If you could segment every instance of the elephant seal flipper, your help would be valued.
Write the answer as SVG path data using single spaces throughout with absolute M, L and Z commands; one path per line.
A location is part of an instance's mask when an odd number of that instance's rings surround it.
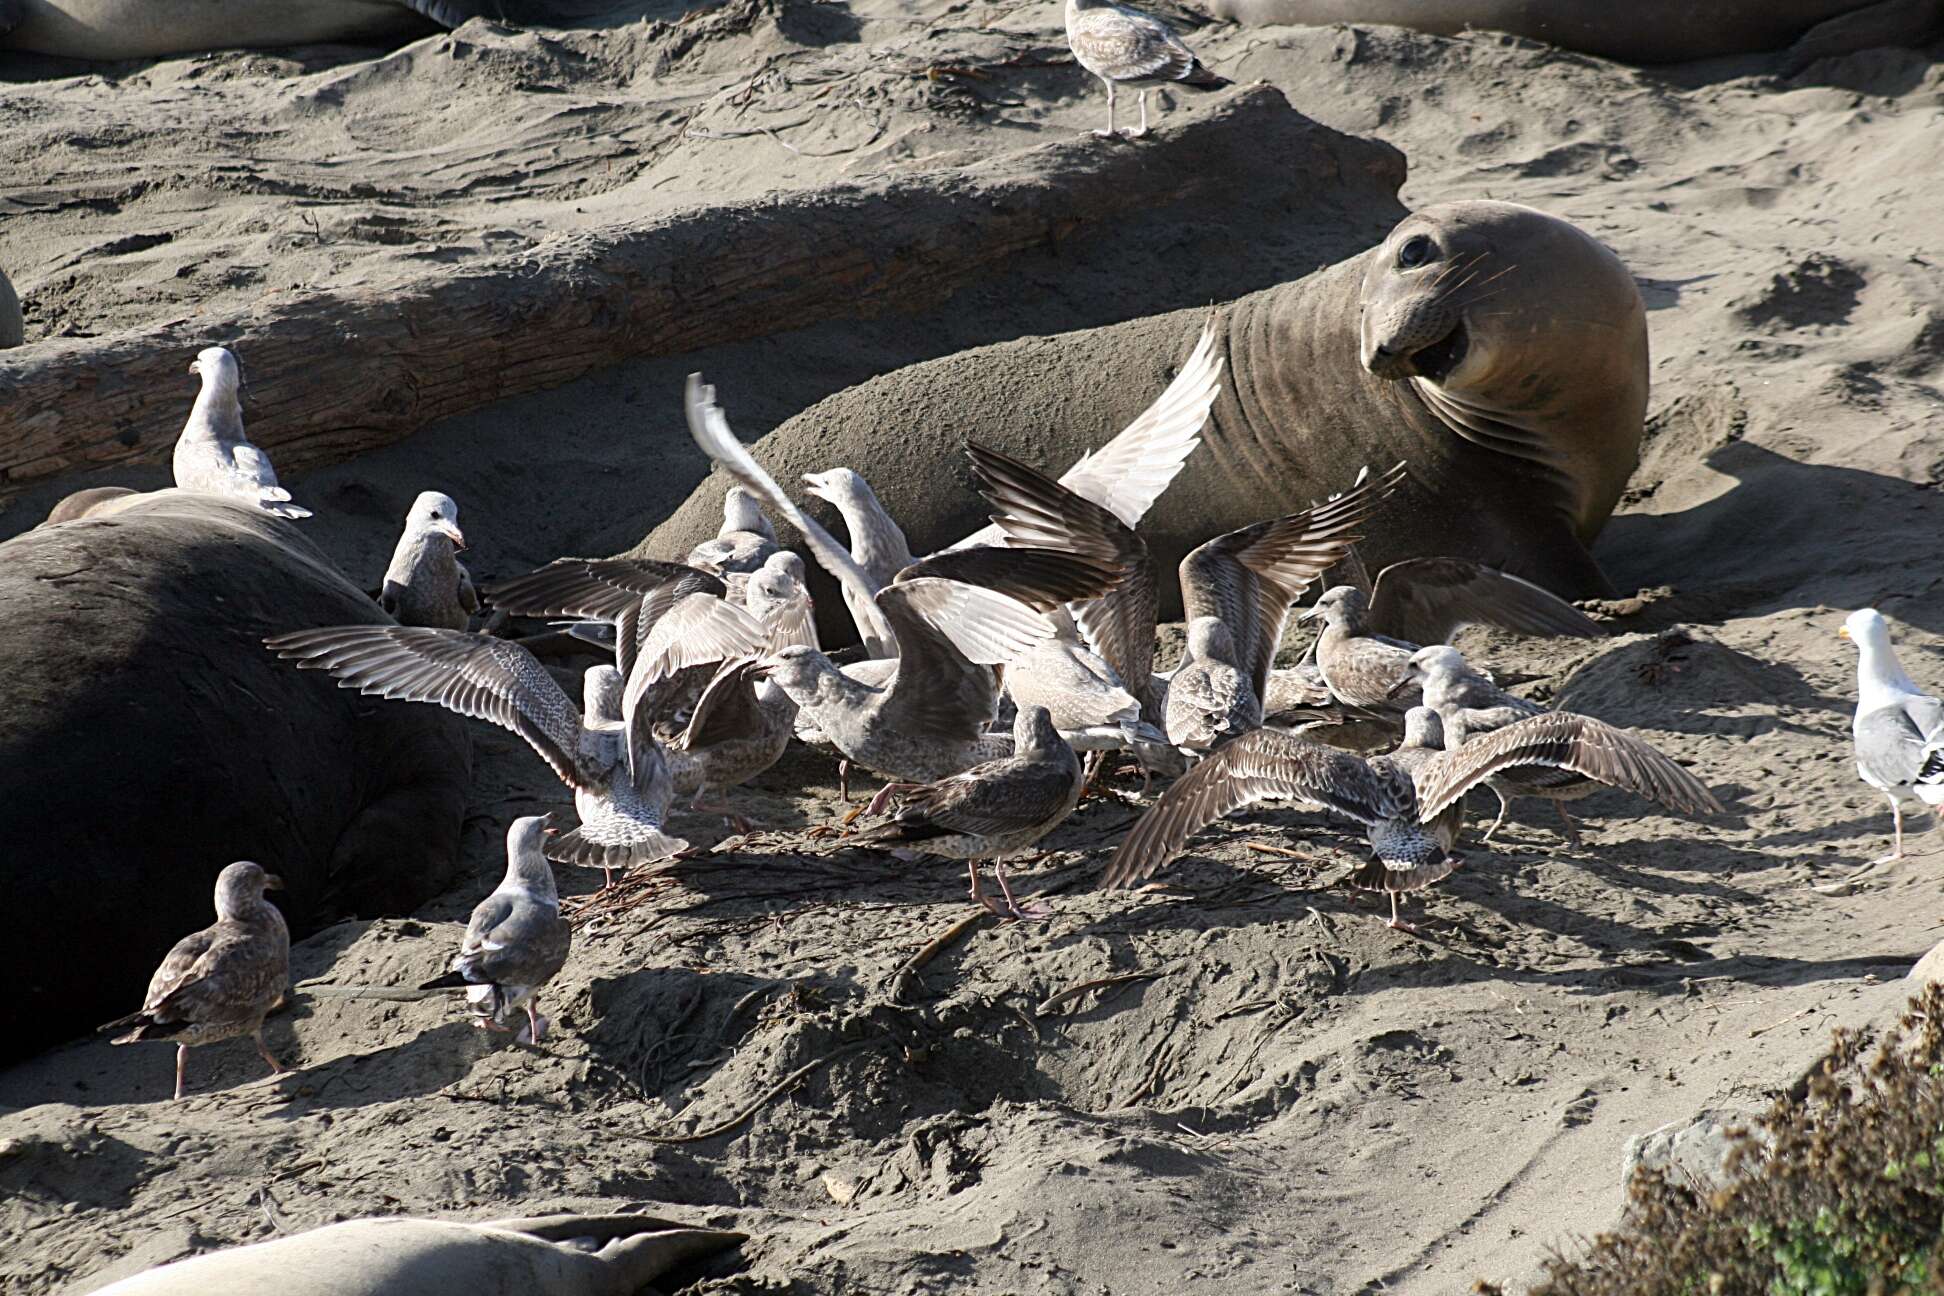
M 479 1224 L 398 1217 L 352 1220 L 269 1241 L 212 1252 L 156 1268 L 98 1289 L 98 1296 L 257 1296 L 273 1290 L 281 1296 L 443 1296 L 456 1291 L 472 1296 L 632 1296 L 677 1265 L 740 1245 L 746 1234 L 681 1225 L 643 1215 L 567 1216 Z

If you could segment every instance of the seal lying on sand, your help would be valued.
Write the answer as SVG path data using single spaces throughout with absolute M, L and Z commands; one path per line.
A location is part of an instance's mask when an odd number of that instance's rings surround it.
M 1570 598 L 1609 590 L 1587 547 L 1613 509 L 1636 462 L 1649 386 L 1645 311 L 1631 275 L 1611 251 L 1567 222 L 1530 208 L 1499 202 L 1462 202 L 1430 207 L 1403 220 L 1379 246 L 1305 278 L 1252 294 L 1221 309 L 1215 328 L 1229 374 L 1199 448 L 1144 520 L 1141 531 L 1157 562 L 1171 566 L 1209 537 L 1308 507 L 1370 467 L 1406 462 L 1410 478 L 1375 518 L 1358 553 L 1373 570 L 1412 556 L 1456 556 L 1487 562 Z M 1191 310 L 1053 337 L 1020 339 L 913 366 L 836 394 L 786 422 L 753 448 L 758 459 L 782 482 L 841 463 L 867 466 L 880 498 L 921 553 L 951 542 L 984 522 L 983 501 L 963 478 L 961 441 L 972 438 L 1056 474 L 1127 426 L 1190 352 L 1207 315 Z M 639 547 L 643 555 L 679 554 L 713 531 L 720 488 L 702 487 Z M 1169 591 L 1162 615 L 1179 615 L 1179 596 Z
M 562 23 L 613 8 L 613 0 L 0 0 L 0 50 L 12 49 L 89 60 L 137 59 L 242 47 L 270 47 L 325 43 L 362 43 L 411 38 L 458 25 L 473 17 L 534 24 Z
M 0 273 L 0 349 L 20 346 L 24 341 L 24 319 L 22 309 L 16 293 L 4 273 Z M 0 15 L 4 14 L 5 0 L 0 0 Z
M 222 498 L 165 490 L 127 500 L 118 511 L 30 531 L 0 545 L 0 835 L 24 845 L 0 858 L 0 879 L 19 913 L 33 915 L 0 944 L 0 974 L 13 998 L 0 1061 L 18 1056 L 126 1010 L 177 937 L 208 924 L 209 893 L 219 871 L 233 860 L 253 859 L 285 881 L 283 909 L 299 936 L 346 912 L 403 912 L 444 887 L 457 863 L 470 760 L 461 722 L 439 711 L 361 699 L 288 668 L 260 647 L 263 635 L 319 625 L 386 620 L 288 521 Z
M 476 1224 L 397 1217 L 351 1220 L 275 1240 L 223 1250 L 157 1268 L 98 1289 L 99 1296 L 308 1296 L 579 1296 L 633 1296 L 672 1268 L 740 1244 L 745 1234 L 682 1225 L 642 1215 L 583 1216 L 559 1215 Z
M 1791 64 L 1887 45 L 1920 46 L 1944 28 L 1944 9 L 1934 0 L 1655 0 L 1620 7 L 1601 0 L 1301 0 L 1211 0 L 1211 15 L 1251 25 L 1323 25 L 1341 23 L 1400 25 L 1436 35 L 1455 35 L 1474 28 L 1502 31 L 1578 51 L 1632 63 L 1657 64 L 1789 48 Z

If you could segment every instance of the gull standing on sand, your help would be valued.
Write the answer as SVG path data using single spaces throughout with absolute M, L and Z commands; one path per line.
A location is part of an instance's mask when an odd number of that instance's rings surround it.
M 1344 559 L 1365 521 L 1404 478 L 1402 463 L 1309 510 L 1245 527 L 1204 543 L 1185 557 L 1178 569 L 1189 639 L 1185 657 L 1171 678 L 1165 707 L 1169 739 L 1183 749 L 1200 752 L 1262 724 L 1269 675 L 1290 610 L 1315 578 Z
M 591 667 L 583 679 L 584 711 L 576 707 L 545 667 L 520 645 L 483 635 L 438 629 L 365 625 L 304 630 L 264 640 L 267 647 L 304 669 L 327 670 L 342 687 L 377 696 L 439 705 L 458 714 L 492 722 L 525 739 L 572 792 L 580 827 L 547 839 L 545 853 L 553 861 L 602 868 L 611 886 L 614 869 L 666 859 L 688 846 L 663 830 L 673 786 L 663 748 L 654 736 L 652 707 L 616 701 L 618 675 L 608 666 Z M 663 663 L 668 673 L 693 662 L 678 660 Z M 753 650 L 759 641 L 741 643 L 739 655 Z
M 1723 812 L 1722 805 L 1699 779 L 1646 742 L 1617 727 L 1578 713 L 1550 710 L 1500 689 L 1468 665 L 1457 649 L 1435 644 L 1412 655 L 1410 676 L 1398 687 L 1420 687 L 1425 705 L 1439 713 L 1448 750 L 1429 786 L 1422 789 L 1424 813 L 1434 817 L 1481 780 L 1500 798 L 1500 813 L 1483 837 L 1487 840 L 1502 823 L 1512 798 L 1531 796 L 1553 801 L 1570 840 L 1580 840 L 1564 803 L 1592 794 L 1601 784 L 1634 792 L 1689 816 Z
M 1851 613 L 1837 634 L 1853 642 L 1858 650 L 1858 698 L 1852 729 L 1858 772 L 1863 781 L 1883 793 L 1893 810 L 1893 845 L 1890 853 L 1871 862 L 1858 872 L 1904 858 L 1902 803 L 1913 796 L 1927 806 L 1944 805 L 1944 703 L 1934 696 L 1922 693 L 1902 668 L 1890 641 L 1888 621 L 1876 609 L 1867 608 Z
M 507 867 L 500 885 L 474 908 L 459 950 L 447 974 L 422 984 L 421 990 L 465 987 L 475 1026 L 509 1032 L 504 1020 L 523 1009 L 528 1021 L 517 1037 L 521 1043 L 540 1043 L 549 1022 L 537 1013 L 537 993 L 564 967 L 571 941 L 571 927 L 561 915 L 554 874 L 541 848 L 548 833 L 548 816 L 526 816 L 514 820 L 506 836 Z
M 1006 878 L 1004 858 L 1025 851 L 1065 820 L 1076 806 L 1082 787 L 1081 765 L 1073 749 L 1060 734 L 1044 706 L 1021 707 L 1014 721 L 1013 754 L 908 791 L 895 818 L 848 839 L 846 844 L 908 849 L 967 862 L 972 899 L 994 912 L 1015 918 L 1039 916 L 1039 910 L 1017 905 Z M 979 860 L 994 860 L 995 875 L 1004 898 L 1003 909 L 983 893 L 978 870 Z
M 236 357 L 224 347 L 212 347 L 202 350 L 188 368 L 201 376 L 201 388 L 173 452 L 173 479 L 178 489 L 222 495 L 250 502 L 276 516 L 293 519 L 310 517 L 312 512 L 291 502 L 291 494 L 280 486 L 269 456 L 249 441 L 244 431 L 240 403 L 241 372 Z
M 1180 85 L 1199 90 L 1219 88 L 1233 83 L 1210 70 L 1160 19 L 1110 0 L 1066 0 L 1065 19 L 1069 45 L 1080 65 L 1101 80 L 1107 89 L 1108 124 L 1094 133 L 1105 138 L 1115 136 L 1115 99 L 1117 82 L 1140 87 L 1141 125 L 1126 134 L 1131 139 L 1147 135 L 1147 90 L 1153 86 Z
M 1469 624 L 1486 624 L 1520 634 L 1601 637 L 1606 631 L 1576 608 L 1534 584 L 1472 560 L 1448 557 L 1409 559 L 1382 569 L 1369 595 L 1354 585 L 1338 585 L 1327 590 L 1298 619 L 1324 621 L 1315 649 L 1315 665 L 1331 695 L 1344 705 L 1402 711 L 1419 701 L 1398 687 L 1410 674 L 1410 658 L 1421 646 L 1445 643 L 1454 632 Z
M 1408 928 L 1397 912 L 1399 893 L 1426 886 L 1450 874 L 1462 861 L 1420 822 L 1413 776 L 1392 758 L 1381 756 L 1368 760 L 1278 729 L 1255 729 L 1221 746 L 1171 786 L 1128 834 L 1102 877 L 1102 888 L 1124 887 L 1146 879 L 1182 853 L 1192 833 L 1242 808 L 1269 800 L 1292 801 L 1352 820 L 1364 828 L 1374 861 L 1352 876 L 1352 885 L 1389 892 L 1392 910 L 1388 926 Z
M 404 528 L 385 574 L 379 601 L 382 609 L 403 625 L 464 630 L 480 605 L 471 577 L 456 555 L 465 548 L 465 539 L 457 523 L 458 507 L 450 497 L 437 491 L 420 492 L 406 515 Z
M 116 1045 L 148 1040 L 169 1040 L 178 1044 L 174 1098 L 184 1097 L 186 1058 L 190 1047 L 249 1035 L 274 1074 L 286 1070 L 269 1051 L 262 1035 L 263 1018 L 284 998 L 289 979 L 289 931 L 281 913 L 264 898 L 265 888 L 281 888 L 282 882 L 254 862 L 228 864 L 220 873 L 215 888 L 216 923 L 178 941 L 153 974 L 141 1011 L 102 1026 L 102 1031 L 134 1027 L 112 1041 Z

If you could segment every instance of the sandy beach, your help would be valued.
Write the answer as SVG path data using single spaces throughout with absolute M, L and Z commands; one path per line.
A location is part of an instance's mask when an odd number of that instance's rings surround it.
M 1909 968 L 1944 935 L 1935 834 L 1871 888 L 1838 898 L 1811 891 L 1887 848 L 1889 810 L 1856 776 L 1849 738 L 1856 656 L 1835 634 L 1850 608 L 1881 608 L 1918 683 L 1944 689 L 1944 601 L 1935 564 L 1944 512 L 1944 68 L 1938 51 L 1868 50 L 1783 77 L 1772 55 L 1645 71 L 1489 32 L 1445 39 L 1386 27 L 1246 28 L 1216 23 L 1187 36 L 1238 88 L 1209 98 L 1163 93 L 1152 148 L 1263 81 L 1321 127 L 1402 151 L 1404 208 L 1479 196 L 1536 205 L 1596 234 L 1633 269 L 1650 311 L 1653 391 L 1641 463 L 1595 554 L 1624 593 L 1604 641 L 1529 641 L 1468 629 L 1458 643 L 1528 694 L 1631 727 L 1705 777 L 1731 814 L 1700 824 L 1611 792 L 1587 801 L 1578 847 L 1537 802 L 1420 905 L 1421 936 L 1385 929 L 1383 903 L 1330 884 L 1365 853 L 1360 837 L 1312 813 L 1268 809 L 1211 828 L 1155 891 L 1096 893 L 1091 882 L 1136 813 L 1130 779 L 1087 801 L 1020 881 L 1056 891 L 1045 923 L 978 922 L 895 994 L 900 965 L 967 914 L 962 869 L 843 849 L 813 830 L 843 815 L 831 762 L 797 749 L 737 801 L 760 829 L 731 838 L 718 815 L 679 815 L 675 828 L 714 852 L 597 897 L 598 874 L 562 871 L 578 944 L 551 997 L 560 1031 L 538 1049 L 481 1038 L 450 1000 L 385 1001 L 344 988 L 415 985 L 440 971 L 472 906 L 500 876 L 505 823 L 559 803 L 558 783 L 520 740 L 478 724 L 465 879 L 415 915 L 348 919 L 295 947 L 295 1003 L 268 1030 L 295 1073 L 269 1079 L 246 1042 L 199 1050 L 191 1097 L 171 1104 L 168 1050 L 81 1040 L 0 1071 L 0 1287 L 78 1293 L 189 1253 L 374 1213 L 490 1218 L 627 1204 L 752 1235 L 691 1276 L 690 1292 L 1159 1292 L 1444 1293 L 1532 1278 L 1544 1257 L 1613 1222 L 1628 1138 L 1708 1110 L 1755 1110 L 1818 1057 L 1833 1026 L 1867 1024 L 1902 1005 Z M 0 53 L 0 261 L 26 311 L 24 356 L 251 311 L 323 288 L 382 294 L 605 227 L 886 178 L 949 186 L 1034 148 L 1081 148 L 1105 101 L 1066 51 L 1059 5 L 734 0 L 687 15 L 669 4 L 576 31 L 520 31 L 480 21 L 396 48 L 228 52 L 98 68 Z M 478 579 L 633 546 L 706 476 L 681 418 L 682 377 L 696 368 L 733 391 L 736 432 L 753 439 L 822 397 L 903 365 L 987 343 L 1225 300 L 1375 243 L 1388 220 L 1295 229 L 1280 201 L 1197 195 L 1205 223 L 1131 222 L 1124 247 L 1026 248 L 952 291 L 615 364 L 284 475 L 314 539 L 357 581 L 376 584 L 412 496 L 436 488 L 460 500 Z M 84 485 L 166 485 L 164 460 L 74 467 L 5 483 L 0 538 L 19 534 Z M 250 431 L 275 452 L 274 418 Z

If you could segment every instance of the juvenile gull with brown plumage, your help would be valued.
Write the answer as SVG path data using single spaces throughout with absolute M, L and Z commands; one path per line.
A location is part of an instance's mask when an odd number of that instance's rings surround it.
M 1640 738 L 1597 719 L 1571 712 L 1551 711 L 1501 689 L 1468 666 L 1460 653 L 1447 645 L 1433 645 L 1412 655 L 1410 680 L 1421 689 L 1425 705 L 1439 712 L 1448 751 L 1424 797 L 1424 812 L 1435 815 L 1481 780 L 1500 797 L 1500 812 L 1484 839 L 1502 824 L 1511 800 L 1524 795 L 1553 801 L 1571 840 L 1579 839 L 1564 802 L 1586 797 L 1603 785 L 1634 792 L 1689 816 L 1723 812 L 1722 805 L 1699 779 Z
M 1115 97 L 1117 83 L 1140 87 L 1141 126 L 1126 133 L 1132 139 L 1147 134 L 1147 90 L 1155 86 L 1180 85 L 1199 90 L 1216 89 L 1233 83 L 1208 69 L 1166 24 L 1147 13 L 1107 0 L 1066 0 L 1065 19 L 1069 45 L 1079 64 L 1102 81 L 1107 90 L 1108 126 L 1093 133 L 1105 137 L 1115 136 Z
M 995 912 L 1016 918 L 1038 916 L 1038 910 L 1017 905 L 1005 876 L 1005 858 L 1029 849 L 1072 814 L 1083 786 L 1079 760 L 1043 706 L 1021 707 L 1015 719 L 1012 754 L 905 792 L 896 818 L 851 837 L 846 844 L 904 848 L 967 862 L 972 899 Z M 1003 910 L 983 893 L 977 862 L 992 859 L 1004 906 Z
M 752 572 L 761 566 L 779 547 L 775 531 L 755 495 L 739 485 L 732 484 L 725 493 L 723 522 L 716 537 L 697 546 L 687 556 L 687 565 L 718 575 Z
M 1206 542 L 1185 556 L 1178 570 L 1188 631 L 1187 653 L 1169 682 L 1166 709 L 1169 740 L 1186 750 L 1201 751 L 1262 724 L 1269 674 L 1291 609 L 1313 580 L 1344 559 L 1364 523 L 1404 476 L 1404 465 L 1399 465 L 1312 509 L 1248 526 Z
M 1315 646 L 1315 667 L 1333 697 L 1344 705 L 1401 711 L 1420 702 L 1414 691 L 1398 689 L 1410 674 L 1410 658 L 1421 646 L 1445 643 L 1462 626 L 1484 623 L 1519 634 L 1600 637 L 1605 630 L 1569 604 L 1532 583 L 1469 559 L 1434 557 L 1402 561 L 1382 569 L 1369 594 L 1354 585 L 1329 588 L 1299 619 L 1325 622 Z
M 178 1043 L 174 1098 L 184 1097 L 186 1058 L 190 1047 L 249 1035 L 274 1074 L 286 1070 L 269 1051 L 261 1033 L 264 1017 L 283 999 L 289 980 L 289 931 L 281 913 L 264 898 L 265 889 L 281 887 L 281 881 L 253 861 L 231 863 L 220 872 L 215 889 L 216 923 L 178 941 L 152 977 L 141 1011 L 101 1026 L 103 1031 L 133 1028 L 111 1041 L 116 1044 L 162 1039 Z
M 420 493 L 407 513 L 404 527 L 384 576 L 379 601 L 382 608 L 402 625 L 464 630 L 480 605 L 471 578 L 456 554 L 466 546 L 457 521 L 458 507 L 450 497 L 434 490 Z
M 540 1043 L 549 1022 L 537 1012 L 537 993 L 564 967 L 571 941 L 571 927 L 561 915 L 553 871 L 543 853 L 548 816 L 525 816 L 511 823 L 506 838 L 507 867 L 500 883 L 471 913 L 468 927 L 447 974 L 422 984 L 422 990 L 465 987 L 475 1026 L 509 1032 L 504 1019 L 524 1009 L 528 1025 L 518 1034 L 521 1042 Z
M 1398 894 L 1434 883 L 1458 867 L 1461 860 L 1420 822 L 1413 776 L 1388 756 L 1365 759 L 1284 731 L 1257 728 L 1221 746 L 1174 783 L 1130 831 L 1102 877 L 1103 888 L 1123 887 L 1146 879 L 1179 855 L 1194 832 L 1242 808 L 1265 801 L 1293 801 L 1352 820 L 1364 828 L 1374 862 L 1352 876 L 1353 885 L 1389 892 L 1392 910 L 1389 926 L 1405 926 L 1398 913 Z

